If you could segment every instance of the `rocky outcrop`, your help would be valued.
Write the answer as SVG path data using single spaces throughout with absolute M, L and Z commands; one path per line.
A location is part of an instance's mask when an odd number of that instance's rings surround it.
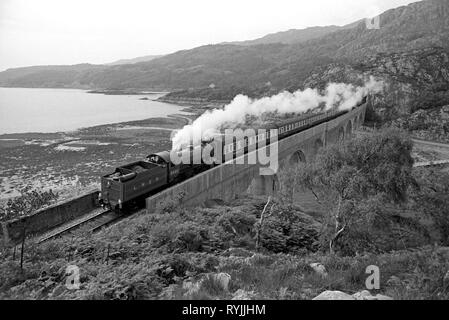
M 352 297 L 356 300 L 393 300 L 392 298 L 384 295 L 378 294 L 374 296 L 369 291 L 365 290 L 363 290 L 352 295 Z
M 404 116 L 387 123 L 387 125 L 397 127 L 409 131 L 413 137 L 423 140 L 437 141 L 449 143 L 449 105 L 446 106 L 434 108 L 430 110 L 419 110 L 409 115 Z
M 322 277 L 325 278 L 328 276 L 325 266 L 319 263 L 311 263 L 309 266 L 318 274 Z
M 324 291 L 316 297 L 311 300 L 355 300 L 355 298 L 350 295 L 340 291 Z
M 384 82 L 383 92 L 372 97 L 371 103 L 376 116 L 381 120 L 389 120 L 408 115 L 420 109 L 428 109 L 449 104 L 449 53 L 443 48 L 427 48 L 403 53 L 381 53 L 361 58 L 355 64 L 333 64 L 318 68 L 304 81 L 303 87 L 316 87 L 323 88 L 330 82 L 338 82 L 353 83 L 359 85 L 371 76 L 375 76 L 379 80 Z
M 369 291 L 365 290 L 364 290 L 351 295 L 350 295 L 340 291 L 325 291 L 321 293 L 321 294 L 311 300 L 393 300 L 392 298 L 384 295 L 378 294 L 374 296 Z

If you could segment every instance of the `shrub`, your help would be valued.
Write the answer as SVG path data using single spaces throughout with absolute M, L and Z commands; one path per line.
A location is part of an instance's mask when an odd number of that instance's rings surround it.
M 270 216 L 265 219 L 261 234 L 261 242 L 263 247 L 268 250 L 277 253 L 300 253 L 304 250 L 315 251 L 318 247 L 319 234 L 318 225 L 313 219 L 297 210 L 293 206 L 287 205 L 276 204 Z
M 48 191 L 32 190 L 31 187 L 26 187 L 20 191 L 21 195 L 18 197 L 10 199 L 7 201 L 5 206 L 0 206 L 0 221 L 4 221 L 14 219 L 19 217 L 28 215 L 40 209 L 53 203 L 58 199 L 59 195 L 54 193 L 51 189 Z

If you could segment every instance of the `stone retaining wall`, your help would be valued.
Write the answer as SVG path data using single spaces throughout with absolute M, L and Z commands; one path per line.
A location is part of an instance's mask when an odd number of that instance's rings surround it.
M 47 231 L 50 229 L 75 219 L 85 214 L 98 206 L 98 198 L 99 190 L 88 192 L 88 193 L 82 196 L 74 198 L 65 202 L 56 204 L 38 211 L 32 215 L 1 223 L 0 234 L 1 237 L 5 243 L 15 244 L 21 241 L 24 230 L 25 229 L 27 235 L 33 235 L 42 233 Z

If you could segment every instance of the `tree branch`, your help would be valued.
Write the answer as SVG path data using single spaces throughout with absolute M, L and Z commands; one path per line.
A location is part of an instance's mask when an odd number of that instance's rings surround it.
M 259 250 L 261 233 L 262 231 L 265 213 L 271 201 L 271 195 L 268 199 L 267 203 L 265 205 L 260 217 L 259 221 L 259 225 L 256 232 L 256 248 L 257 252 Z M 271 215 L 271 211 L 274 205 L 275 204 L 273 204 L 270 209 L 270 213 Z

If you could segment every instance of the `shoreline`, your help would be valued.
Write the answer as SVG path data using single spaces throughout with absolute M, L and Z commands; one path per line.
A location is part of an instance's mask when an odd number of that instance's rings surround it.
M 36 132 L 4 134 L 0 134 L 0 202 L 20 195 L 20 190 L 26 187 L 45 190 L 51 189 L 60 193 L 59 202 L 82 193 L 86 190 L 99 185 L 100 176 L 106 174 L 118 166 L 143 158 L 151 153 L 171 149 L 170 135 L 173 130 L 179 129 L 193 121 L 198 115 L 181 110 L 182 114 L 178 113 L 169 114 L 165 117 L 153 117 L 139 120 L 127 121 L 82 128 L 75 131 L 67 131 L 52 133 L 42 133 Z
M 87 90 L 86 93 L 96 94 L 113 95 L 137 95 L 156 94 L 164 94 L 164 95 L 169 93 L 169 91 L 163 91 L 147 90 L 127 89 L 94 89 L 90 90 Z
M 180 114 L 176 113 L 172 114 L 169 114 L 165 117 L 151 117 L 138 120 L 134 120 L 121 122 L 116 122 L 86 127 L 82 127 L 78 129 L 70 131 L 42 132 L 4 133 L 0 133 L 0 150 L 1 148 L 1 141 L 8 141 L 38 139 L 44 138 L 49 139 L 65 136 L 77 135 L 79 133 L 83 131 L 89 130 L 100 129 L 105 127 L 114 126 L 118 127 L 124 125 L 129 125 L 137 122 L 157 120 L 163 122 L 163 119 L 181 119 L 185 120 L 186 124 L 190 124 L 195 115 L 190 113 L 187 108 L 179 110 L 180 112 L 184 112 L 187 114 Z M 166 129 L 165 127 L 160 129 Z

